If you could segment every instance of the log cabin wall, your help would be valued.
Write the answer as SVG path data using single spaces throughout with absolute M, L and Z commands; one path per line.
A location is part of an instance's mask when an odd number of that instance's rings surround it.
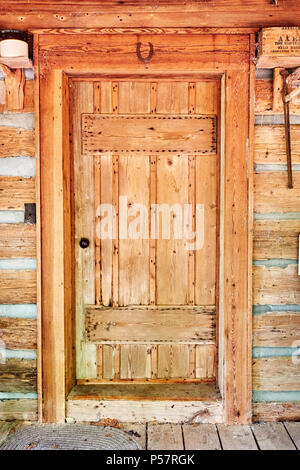
M 294 102 L 291 106 L 293 178 L 294 188 L 288 190 L 283 113 L 283 106 L 275 87 L 273 92 L 273 70 L 256 69 L 255 135 L 254 162 L 254 235 L 253 258 L 253 410 L 254 420 L 300 419 L 300 373 L 299 360 L 295 360 L 295 346 L 299 347 L 300 333 L 300 282 L 297 274 L 298 238 L 300 229 L 300 102 Z
M 299 365 L 292 362 L 293 342 L 300 339 L 300 292 L 296 258 L 300 228 L 300 150 L 300 106 L 292 106 L 292 131 L 294 174 L 294 189 L 287 189 L 283 116 L 281 109 L 274 111 L 272 78 L 269 71 L 259 71 L 256 82 L 256 110 L 254 198 L 253 360 L 253 420 L 300 419 L 300 384 Z M 0 419 L 37 419 L 36 357 L 36 286 L 35 259 L 36 248 L 35 225 L 24 224 L 24 204 L 35 202 L 34 175 L 34 144 L 33 85 L 32 76 L 27 74 L 25 88 L 25 103 L 22 112 L 9 112 L 0 104 L 0 275 L 0 349 L 6 346 L 6 361 L 0 364 Z M 140 2 L 138 7 L 132 2 L 101 2 L 101 11 L 95 7 L 96 2 L 79 1 L 74 9 L 71 1 L 60 1 L 59 9 L 54 1 L 41 2 L 34 0 L 29 3 L 16 0 L 9 2 L 2 1 L 0 8 L 0 28 L 16 28 L 20 29 L 56 27 L 133 27 L 142 25 L 146 27 L 255 27 L 300 24 L 299 0 L 278 0 L 277 7 L 269 0 L 225 0 L 181 3 L 174 0 L 171 7 L 165 1 Z
M 6 105 L 0 105 L 0 267 L 0 349 L 4 357 L 0 362 L 0 419 L 18 419 L 33 420 L 37 419 L 36 350 L 37 346 L 36 293 L 36 228 L 34 224 L 24 223 L 25 210 L 25 204 L 35 203 L 35 158 L 33 70 L 26 70 L 25 96 L 24 107 L 22 111 L 8 111 Z

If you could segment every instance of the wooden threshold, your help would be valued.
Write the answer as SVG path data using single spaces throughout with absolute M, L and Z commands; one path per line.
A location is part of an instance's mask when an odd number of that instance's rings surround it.
M 106 385 L 78 385 L 73 388 L 66 401 L 66 418 L 70 421 L 83 422 L 96 421 L 107 418 L 116 419 L 121 422 L 145 423 L 149 422 L 166 423 L 223 423 L 223 404 L 218 390 L 214 384 L 174 384 L 170 385 L 150 384 L 133 384 L 115 385 L 108 384 Z
M 204 400 L 215 401 L 220 400 L 220 395 L 218 390 L 214 383 L 197 384 L 193 383 L 179 384 L 115 384 L 93 385 L 78 385 L 72 388 L 67 400 L 93 400 L 97 399 L 104 400 L 138 400 L 155 401 L 159 400 L 182 401 L 206 401 Z

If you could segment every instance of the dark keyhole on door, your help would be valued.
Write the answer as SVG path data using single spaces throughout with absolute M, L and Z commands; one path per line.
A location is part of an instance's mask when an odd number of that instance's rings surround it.
M 84 249 L 88 247 L 90 243 L 90 241 L 86 238 L 81 238 L 79 243 L 80 247 Z

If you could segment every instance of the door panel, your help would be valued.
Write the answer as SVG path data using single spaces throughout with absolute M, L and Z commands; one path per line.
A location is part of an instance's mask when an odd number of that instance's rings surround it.
M 216 365 L 216 321 L 218 206 L 218 122 L 220 99 L 220 86 L 217 80 L 180 81 L 175 79 L 162 80 L 102 81 L 95 82 L 74 82 L 73 99 L 75 230 L 76 282 L 77 379 L 85 381 L 125 380 L 169 381 L 214 380 Z M 102 204 L 110 204 L 112 208 L 112 239 L 100 237 L 99 227 L 103 227 Z M 200 243 L 192 246 L 190 236 L 198 227 Z M 90 245 L 84 249 L 78 245 L 82 237 L 89 239 Z

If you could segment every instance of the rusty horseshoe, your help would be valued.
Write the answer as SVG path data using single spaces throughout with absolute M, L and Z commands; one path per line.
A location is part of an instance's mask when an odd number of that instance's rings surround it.
M 154 49 L 152 43 L 150 42 L 148 43 L 149 47 L 149 52 L 147 57 L 142 57 L 141 53 L 141 49 L 142 43 L 140 42 L 138 42 L 136 48 L 136 53 L 139 60 L 144 63 L 149 63 L 154 53 Z

